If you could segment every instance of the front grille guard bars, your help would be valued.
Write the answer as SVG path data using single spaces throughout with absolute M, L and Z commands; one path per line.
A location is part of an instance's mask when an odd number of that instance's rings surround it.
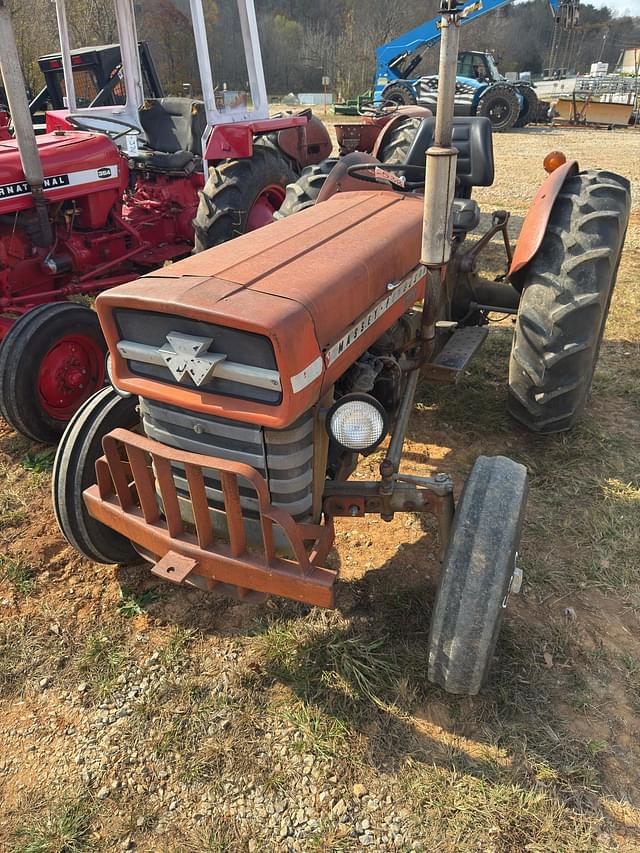
M 322 525 L 296 522 L 286 511 L 271 504 L 267 483 L 259 472 L 245 464 L 176 449 L 123 429 L 115 429 L 103 438 L 104 455 L 96 463 L 97 484 L 83 492 L 87 508 L 92 516 L 132 541 L 141 551 L 157 559 L 153 569 L 155 574 L 177 583 L 204 583 L 206 588 L 234 593 L 243 600 L 253 592 L 278 595 L 325 607 L 334 606 L 334 589 L 337 572 L 321 567 L 335 539 L 332 519 Z M 249 551 L 240 502 L 238 477 L 250 484 L 258 498 L 261 549 Z M 203 470 L 214 470 L 219 473 L 228 533 L 228 543 L 215 533 L 207 500 Z M 192 531 L 185 526 L 171 467 L 173 462 L 184 466 L 194 522 Z M 277 556 L 273 525 L 280 528 L 289 544 L 292 558 Z

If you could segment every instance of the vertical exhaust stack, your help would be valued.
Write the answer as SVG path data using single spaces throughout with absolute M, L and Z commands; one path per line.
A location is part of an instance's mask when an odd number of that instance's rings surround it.
M 457 150 L 451 146 L 453 122 L 459 34 L 460 7 L 457 0 L 442 0 L 440 10 L 442 16 L 438 90 L 434 144 L 427 150 L 422 249 L 422 263 L 431 268 L 443 268 L 450 258 L 452 230 L 452 205 L 455 189 Z
M 0 54 L 0 67 L 26 182 L 30 185 L 38 222 L 38 239 L 33 241 L 43 247 L 51 246 L 53 239 L 47 204 L 43 192 L 44 177 L 26 94 L 26 89 L 20 65 L 10 11 L 7 0 L 0 0 L 0 43 L 2 47 Z

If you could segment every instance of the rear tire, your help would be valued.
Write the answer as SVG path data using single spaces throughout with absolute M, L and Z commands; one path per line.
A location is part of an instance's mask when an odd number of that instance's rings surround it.
M 60 530 L 71 545 L 88 559 L 94 562 L 109 564 L 129 564 L 139 562 L 140 558 L 128 539 L 90 516 L 86 508 L 82 495 L 83 491 L 96 482 L 95 463 L 102 454 L 102 439 L 109 432 L 118 427 L 133 428 L 140 422 L 136 409 L 139 400 L 136 396 L 124 397 L 117 394 L 112 387 L 107 386 L 92 396 L 75 415 L 64 434 L 56 453 L 52 478 L 52 493 L 55 516 Z
M 200 252 L 269 223 L 284 200 L 287 185 L 295 180 L 296 176 L 290 163 L 280 152 L 269 144 L 255 144 L 252 158 L 225 161 L 209 170 L 209 177 L 201 193 L 196 216 L 193 222 L 195 234 L 195 251 Z
M 387 141 L 380 152 L 379 157 L 383 163 L 392 164 L 404 164 L 410 149 L 415 139 L 417 133 L 423 121 L 421 118 L 408 118 L 398 123 L 391 132 Z
M 417 97 L 414 88 L 410 83 L 400 82 L 395 82 L 386 87 L 382 92 L 381 99 L 383 105 L 417 105 Z
M 466 482 L 455 514 L 453 527 L 447 546 L 430 625 L 428 678 L 451 693 L 473 695 L 479 692 L 489 671 L 516 566 L 516 558 L 526 506 L 527 490 L 527 473 L 525 467 L 505 457 L 478 457 Z
M 314 206 L 328 176 L 338 161 L 336 157 L 325 160 L 318 164 L 305 167 L 297 180 L 289 184 L 286 189 L 286 196 L 281 206 L 274 216 L 275 219 L 285 218 L 310 207 Z
M 520 103 L 514 88 L 506 83 L 495 83 L 490 85 L 480 98 L 476 114 L 490 119 L 494 132 L 502 132 L 510 129 L 515 125 L 520 113 Z
M 519 282 L 523 287 L 510 359 L 508 409 L 511 416 L 534 432 L 551 433 L 568 430 L 575 425 L 583 411 L 589 392 L 613 292 L 630 210 L 629 182 L 624 178 L 606 171 L 587 171 L 566 180 L 554 204 L 542 244 Z
M 85 306 L 69 302 L 44 304 L 30 311 L 14 322 L 0 347 L 0 411 L 7 422 L 18 432 L 36 441 L 55 445 L 73 415 L 86 399 L 105 383 L 105 362 L 107 349 L 96 312 Z
M 523 106 L 515 123 L 515 127 L 523 127 L 533 122 L 537 122 L 539 110 L 539 101 L 536 93 L 532 86 L 523 83 L 521 84 L 516 84 L 516 88 L 524 100 Z

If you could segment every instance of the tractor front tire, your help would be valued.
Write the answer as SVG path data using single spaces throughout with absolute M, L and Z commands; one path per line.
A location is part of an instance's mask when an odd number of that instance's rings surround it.
M 202 251 L 268 224 L 284 201 L 287 185 L 297 179 L 289 160 L 272 145 L 255 143 L 252 158 L 225 161 L 209 170 L 209 177 L 201 193 L 196 216 L 193 222 L 195 234 L 195 252 Z
M 379 158 L 383 163 L 390 164 L 404 164 L 417 133 L 423 121 L 421 118 L 408 118 L 396 124 L 398 125 L 390 132 L 389 137 L 379 154 Z
M 516 570 L 516 559 L 525 512 L 528 486 L 526 468 L 506 457 L 478 457 L 465 484 L 454 518 L 453 528 L 447 545 L 431 620 L 429 643 L 428 678 L 450 693 L 472 695 L 479 693 L 489 671 L 509 594 Z
M 532 86 L 525 84 L 516 84 L 517 89 L 524 101 L 523 106 L 515 123 L 515 127 L 523 127 L 533 122 L 538 122 L 539 106 L 539 101 L 536 93 Z
M 6 421 L 18 432 L 38 442 L 51 445 L 57 442 L 73 415 L 86 399 L 104 385 L 107 348 L 96 312 L 82 304 L 61 302 L 42 305 L 26 313 L 13 324 L 0 347 L 0 412 Z
M 316 202 L 328 176 L 338 161 L 336 158 L 330 158 L 316 164 L 305 167 L 296 181 L 288 184 L 284 201 L 273 217 L 277 219 L 285 218 L 313 206 Z
M 55 516 L 61 531 L 69 543 L 88 559 L 94 562 L 109 564 L 132 564 L 140 561 L 140 557 L 128 539 L 90 516 L 85 505 L 82 495 L 83 491 L 96 482 L 95 463 L 103 453 L 102 440 L 106 434 L 116 428 L 133 428 L 140 422 L 136 409 L 139 399 L 135 396 L 122 397 L 110 386 L 106 386 L 93 395 L 78 411 L 68 426 L 57 449 L 52 476 L 52 493 Z
M 384 89 L 381 96 L 383 106 L 388 105 L 409 106 L 417 104 L 417 97 L 413 86 L 409 83 L 399 82 L 395 82 Z
M 503 132 L 514 127 L 520 114 L 520 103 L 514 87 L 506 83 L 496 83 L 490 85 L 480 98 L 477 110 L 477 115 L 489 118 L 494 132 Z
M 523 289 L 519 307 L 509 366 L 508 412 L 533 432 L 552 433 L 570 430 L 580 418 L 589 393 L 614 287 L 630 211 L 629 183 L 626 179 L 611 172 L 594 170 L 581 173 L 566 180 L 554 204 L 542 244 L 525 271 L 521 284 Z

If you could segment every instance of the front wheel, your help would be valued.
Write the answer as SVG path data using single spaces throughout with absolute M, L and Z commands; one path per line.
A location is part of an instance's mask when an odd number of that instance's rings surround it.
M 269 224 L 285 199 L 287 185 L 297 179 L 288 159 L 275 148 L 267 144 L 254 144 L 253 154 L 251 158 L 226 161 L 210 169 L 208 181 L 201 193 L 196 216 L 193 222 L 195 233 L 195 251 L 199 252 Z
M 455 514 L 453 527 L 447 546 L 431 620 L 429 644 L 428 679 L 451 693 L 473 695 L 479 692 L 489 671 L 509 594 L 514 583 L 519 580 L 516 560 L 525 512 L 528 486 L 526 468 L 506 457 L 478 457 L 466 482 Z
M 590 389 L 616 278 L 630 212 L 629 182 L 614 173 L 594 170 L 581 173 L 566 180 L 554 204 L 540 248 L 518 282 L 523 290 L 518 312 L 509 366 L 508 410 L 512 417 L 534 432 L 551 433 L 568 430 L 576 424 L 584 408 Z
M 36 441 L 55 445 L 75 411 L 105 382 L 105 361 L 107 349 L 96 312 L 87 307 L 76 303 L 63 302 L 42 305 L 26 313 L 13 324 L 0 347 L 0 413 L 15 430 Z
M 55 515 L 59 528 L 69 543 L 78 551 L 91 561 L 109 564 L 129 564 L 139 561 L 139 556 L 129 541 L 89 515 L 82 496 L 83 491 L 96 482 L 95 464 L 103 452 L 102 441 L 105 435 L 116 428 L 135 428 L 140 421 L 137 410 L 138 398 L 134 396 L 124 397 L 117 394 L 111 386 L 106 386 L 93 395 L 76 414 L 64 434 L 57 450 L 52 475 L 52 493 Z

